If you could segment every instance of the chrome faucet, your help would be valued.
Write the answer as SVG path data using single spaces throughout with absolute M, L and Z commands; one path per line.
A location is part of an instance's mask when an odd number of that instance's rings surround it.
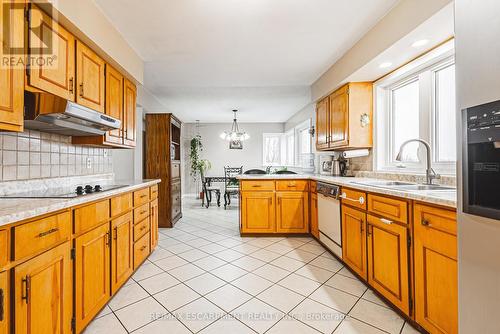
M 440 179 L 441 176 L 434 171 L 431 165 L 432 163 L 431 148 L 429 144 L 425 141 L 421 139 L 412 139 L 405 141 L 400 147 L 400 148 L 399 152 L 396 157 L 396 161 L 402 161 L 402 157 L 403 149 L 408 143 L 414 142 L 418 142 L 424 145 L 426 149 L 427 168 L 426 171 L 426 184 L 431 185 L 434 179 Z

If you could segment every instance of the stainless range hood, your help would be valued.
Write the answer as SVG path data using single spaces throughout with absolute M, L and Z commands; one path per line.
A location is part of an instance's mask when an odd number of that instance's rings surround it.
M 107 131 L 119 129 L 121 125 L 121 121 L 86 107 L 48 93 L 25 91 L 25 113 L 24 120 L 25 128 L 38 130 L 44 132 L 54 133 L 71 136 L 81 136 L 104 135 Z

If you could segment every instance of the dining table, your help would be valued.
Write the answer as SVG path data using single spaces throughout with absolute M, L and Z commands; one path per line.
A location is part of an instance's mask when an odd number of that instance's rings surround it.
M 202 186 L 203 190 L 202 206 L 206 205 L 205 204 L 205 198 L 207 201 L 207 208 L 210 204 L 211 202 L 211 198 L 212 197 L 208 196 L 207 188 L 212 186 L 212 183 L 225 183 L 227 178 L 228 179 L 228 183 L 233 184 L 239 184 L 239 180 L 235 177 L 215 176 L 205 176 L 204 179 L 205 180 Z M 220 203 L 217 204 L 220 206 Z

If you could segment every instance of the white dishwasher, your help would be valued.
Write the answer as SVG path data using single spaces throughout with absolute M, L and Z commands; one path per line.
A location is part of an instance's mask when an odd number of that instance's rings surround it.
M 340 193 L 340 187 L 338 186 L 324 183 L 317 183 L 318 203 L 318 215 L 319 237 L 320 241 L 325 245 L 336 255 L 340 258 L 342 258 L 342 245 L 341 210 L 339 197 Z

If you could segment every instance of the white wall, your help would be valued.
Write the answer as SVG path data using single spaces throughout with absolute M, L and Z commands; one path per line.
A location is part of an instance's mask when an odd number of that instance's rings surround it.
M 242 150 L 229 150 L 229 143 L 219 137 L 220 133 L 231 128 L 231 123 L 202 123 L 200 126 L 200 132 L 204 149 L 201 158 L 211 160 L 212 168 L 206 175 L 224 176 L 224 166 L 238 167 L 243 166 L 244 170 L 255 168 L 262 168 L 262 147 L 263 133 L 281 133 L 284 129 L 284 123 L 245 123 L 239 124 L 241 129 L 245 131 L 250 135 L 250 139 L 244 142 Z M 183 124 L 182 132 L 183 142 L 183 157 L 184 161 L 183 168 L 183 194 L 192 194 L 196 193 L 196 187 L 190 175 L 190 163 L 189 159 L 190 141 L 196 133 L 196 124 L 192 123 Z
M 459 190 L 458 221 L 459 314 L 459 333 L 500 333 L 500 318 L 497 313 L 500 308 L 500 222 L 462 213 L 461 179 L 461 149 L 458 153 L 459 160 L 458 171 Z M 499 37 L 500 27 L 500 2 L 496 0 L 455 0 L 456 53 L 457 112 L 468 107 L 500 99 L 500 41 Z M 459 125 L 458 134 L 460 148 L 461 130 Z

